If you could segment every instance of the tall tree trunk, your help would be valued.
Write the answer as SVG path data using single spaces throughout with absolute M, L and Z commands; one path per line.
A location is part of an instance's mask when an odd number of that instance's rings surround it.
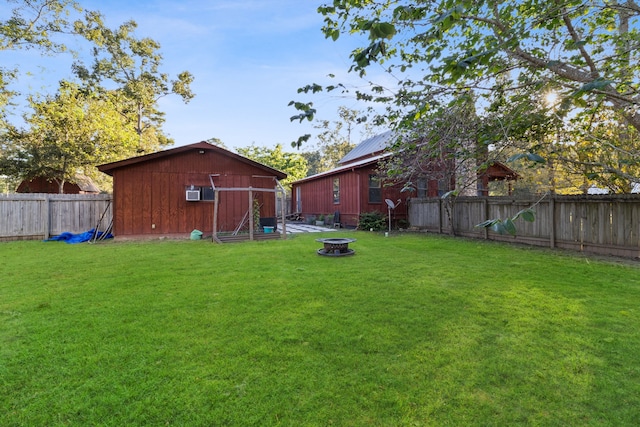
M 55 179 L 55 181 L 58 185 L 58 194 L 64 194 L 64 185 L 66 181 L 64 179 L 58 180 L 60 179 Z

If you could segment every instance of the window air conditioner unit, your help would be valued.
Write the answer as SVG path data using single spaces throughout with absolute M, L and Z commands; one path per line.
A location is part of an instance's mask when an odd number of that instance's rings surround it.
M 186 190 L 186 200 L 189 201 L 200 201 L 200 191 L 198 190 Z

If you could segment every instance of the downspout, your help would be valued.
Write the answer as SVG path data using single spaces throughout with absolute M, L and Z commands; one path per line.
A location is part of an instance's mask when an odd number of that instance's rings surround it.
M 361 179 L 361 175 L 358 171 L 357 173 L 355 168 L 352 168 L 352 172 L 356 173 L 358 185 L 357 186 L 357 210 L 356 227 L 356 229 L 359 224 L 359 217 L 361 213 L 362 200 L 361 199 L 361 190 L 362 186 Z
M 213 180 L 213 176 L 219 176 L 219 174 L 209 174 L 209 178 L 211 186 L 214 192 L 214 197 L 213 220 L 212 242 L 222 243 L 217 236 L 217 229 L 218 225 L 217 225 L 219 206 L 219 201 L 220 191 L 217 190 Z
M 279 188 L 282 195 L 281 209 L 282 223 L 281 233 L 282 239 L 286 239 L 286 218 L 285 220 L 286 215 L 285 214 L 286 192 L 285 188 L 282 186 L 278 179 L 274 177 L 276 183 Z M 276 215 L 277 217 L 277 213 L 276 211 Z M 293 198 L 293 193 L 292 196 Z

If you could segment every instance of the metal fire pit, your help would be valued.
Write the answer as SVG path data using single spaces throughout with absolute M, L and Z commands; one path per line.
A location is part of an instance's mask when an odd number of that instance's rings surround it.
M 325 256 L 341 256 L 352 255 L 356 252 L 352 249 L 349 249 L 348 246 L 349 243 L 356 241 L 356 239 L 346 238 L 320 238 L 315 240 L 324 244 L 324 247 L 317 250 L 317 254 Z

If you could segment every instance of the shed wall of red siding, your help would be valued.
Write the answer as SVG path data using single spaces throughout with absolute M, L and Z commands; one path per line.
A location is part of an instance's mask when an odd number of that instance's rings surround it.
M 118 236 L 155 234 L 162 235 L 167 234 L 190 233 L 194 228 L 210 234 L 213 230 L 213 219 L 214 203 L 210 201 L 186 202 L 185 191 L 188 186 L 210 186 L 209 174 L 218 174 L 213 178 L 216 188 L 244 187 L 276 189 L 275 181 L 271 178 L 256 177 L 265 175 L 265 171 L 240 161 L 210 151 L 200 154 L 198 149 L 194 150 L 145 162 L 138 163 L 115 170 L 113 184 L 114 190 L 114 234 Z M 242 220 L 250 206 L 248 191 L 220 191 L 219 196 L 218 231 L 233 231 Z M 259 200 L 261 216 L 275 217 L 275 192 L 256 192 L 252 195 Z

